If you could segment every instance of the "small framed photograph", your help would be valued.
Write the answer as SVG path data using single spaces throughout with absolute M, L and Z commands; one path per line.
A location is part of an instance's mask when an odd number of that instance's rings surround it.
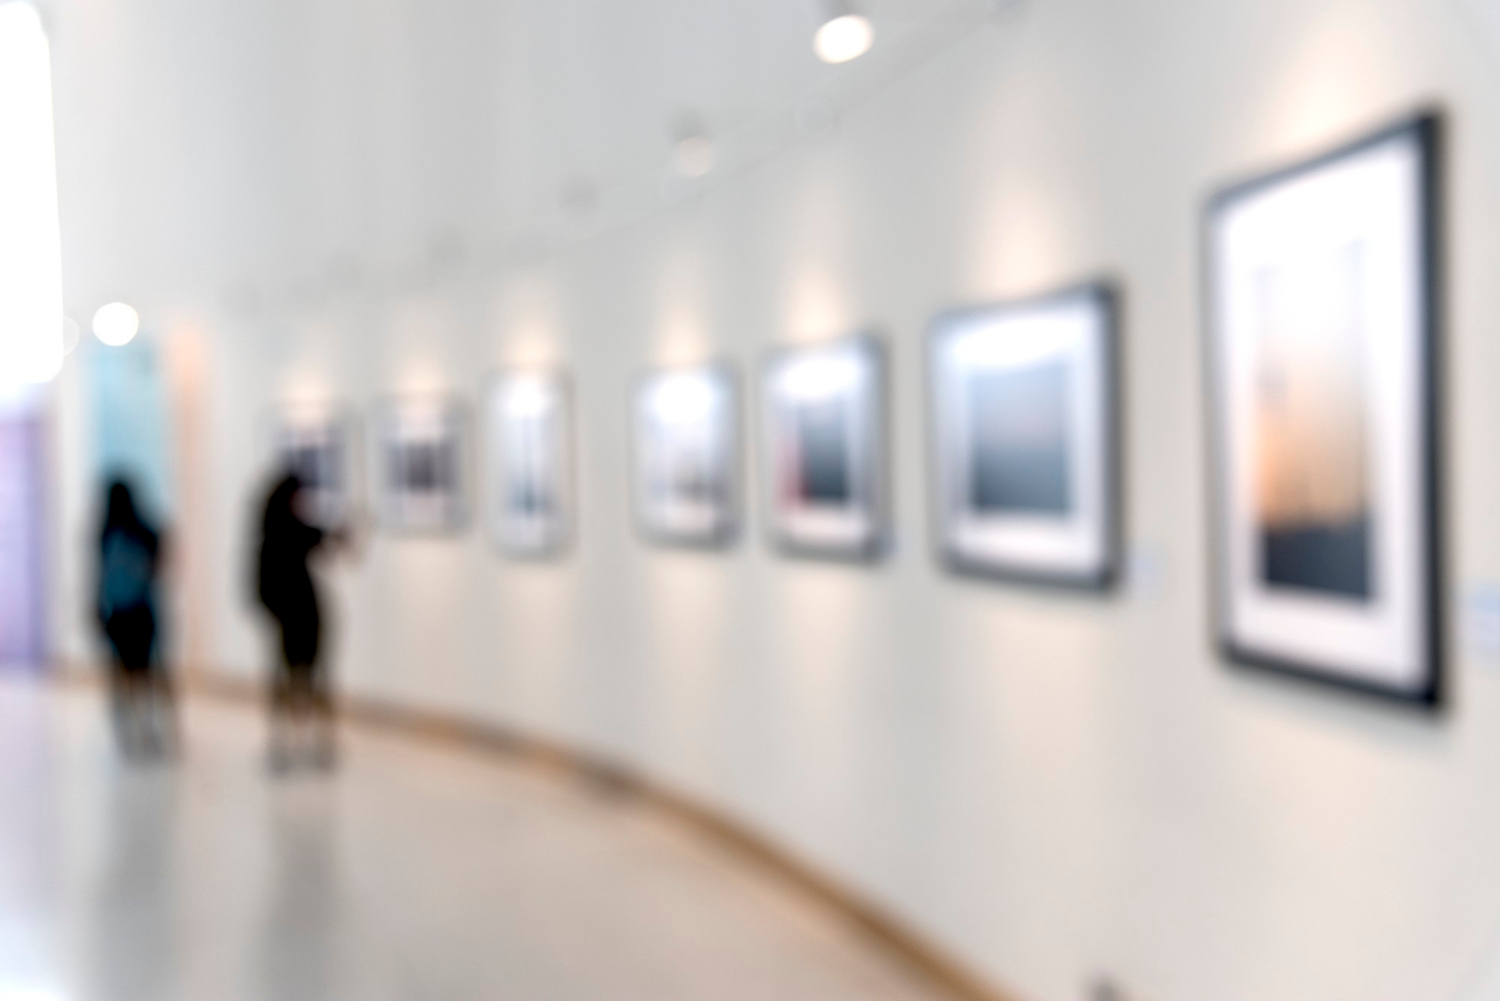
M 380 523 L 392 531 L 411 533 L 458 533 L 467 525 L 467 414 L 461 402 L 448 397 L 392 399 L 378 406 L 375 419 Z
M 649 539 L 671 544 L 721 547 L 733 541 L 738 527 L 739 452 L 737 380 L 729 365 L 712 364 L 695 367 L 663 370 L 648 374 L 637 386 L 633 406 L 636 511 L 640 528 Z
M 765 474 L 773 539 L 790 554 L 861 560 L 875 559 L 883 553 L 888 537 L 886 398 L 885 354 L 880 342 L 871 335 L 858 335 L 830 343 L 779 350 L 766 363 L 763 378 L 764 408 Z
M 560 553 L 570 542 L 573 523 L 573 476 L 571 395 L 567 378 L 559 372 L 536 370 L 508 370 L 490 381 L 485 400 L 486 468 L 486 519 L 492 540 L 501 551 L 517 557 L 538 558 Z
M 1306 163 L 1229 188 L 1212 199 L 1207 209 L 1207 378 L 1211 405 L 1217 626 L 1222 647 L 1234 661 L 1337 683 L 1417 703 L 1434 704 L 1439 695 L 1438 452 L 1436 439 L 1437 237 L 1437 119 L 1429 114 Z
M 295 474 L 302 485 L 301 502 L 306 508 L 299 514 L 310 523 L 325 530 L 334 530 L 346 524 L 352 514 L 354 469 L 353 421 L 346 413 L 334 407 L 286 407 L 275 415 L 272 434 L 272 463 L 277 472 Z
M 946 563 L 957 570 L 1020 580 L 1101 589 L 1113 582 L 1118 564 L 1117 422 L 1115 384 L 1116 306 L 1112 290 L 1101 282 L 1030 300 L 946 313 L 933 320 L 927 343 L 933 466 L 939 548 Z

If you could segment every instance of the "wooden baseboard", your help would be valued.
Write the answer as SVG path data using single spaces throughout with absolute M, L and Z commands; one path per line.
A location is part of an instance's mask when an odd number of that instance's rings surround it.
M 471 751 L 502 755 L 514 763 L 523 763 L 612 794 L 636 798 L 678 819 L 711 841 L 795 886 L 797 890 L 847 921 L 868 940 L 959 1001 L 1015 1001 L 1015 995 L 992 986 L 940 948 L 885 911 L 852 892 L 768 838 L 724 814 L 623 767 L 569 747 L 500 725 L 359 694 L 341 693 L 337 709 L 344 722 Z M 223 672 L 199 670 L 181 672 L 182 685 L 191 693 L 241 702 L 265 702 L 264 686 Z

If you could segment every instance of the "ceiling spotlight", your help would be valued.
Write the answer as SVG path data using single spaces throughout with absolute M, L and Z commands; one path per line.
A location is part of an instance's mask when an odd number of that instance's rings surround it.
M 564 183 L 560 192 L 560 202 L 566 210 L 577 217 L 585 218 L 593 215 L 599 208 L 599 191 L 595 184 L 587 178 L 573 177 Z
M 682 176 L 695 179 L 705 176 L 714 168 L 716 157 L 715 146 L 705 127 L 694 115 L 683 115 L 679 119 L 674 130 L 674 144 L 673 157 L 675 170 Z
M 92 326 L 93 331 L 100 341 L 109 346 L 121 346 L 131 341 L 138 332 L 140 323 L 137 311 L 128 304 L 121 302 L 113 302 L 100 307 L 93 317 Z
M 873 27 L 868 18 L 854 10 L 849 0 L 823 0 L 821 5 L 822 22 L 814 37 L 814 49 L 819 58 L 826 63 L 837 64 L 853 60 L 868 51 L 873 43 L 874 35 Z

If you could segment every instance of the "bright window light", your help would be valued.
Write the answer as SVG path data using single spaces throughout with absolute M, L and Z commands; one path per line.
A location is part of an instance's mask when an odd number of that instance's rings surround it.
M 99 308 L 93 318 L 92 329 L 100 341 L 109 346 L 120 346 L 132 341 L 139 329 L 139 316 L 134 308 L 124 302 L 113 302 Z
M 47 39 L 38 11 L 27 2 L 0 2 L 0 383 L 17 384 L 45 382 L 60 372 L 64 355 L 61 268 L 50 59 Z
M 814 40 L 814 49 L 820 59 L 826 63 L 835 64 L 846 62 L 861 56 L 871 48 L 874 38 L 873 27 L 867 17 L 856 13 L 849 13 L 827 20 L 817 31 Z

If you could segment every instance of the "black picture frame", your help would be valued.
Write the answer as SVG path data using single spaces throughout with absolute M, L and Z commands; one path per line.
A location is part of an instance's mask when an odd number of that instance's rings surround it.
M 1096 278 L 1029 296 L 942 311 L 928 323 L 925 352 L 928 438 L 928 492 L 931 500 L 933 549 L 940 564 L 954 574 L 1006 583 L 1098 593 L 1110 592 L 1119 582 L 1123 557 L 1123 417 L 1120 386 L 1121 292 L 1115 280 Z M 1083 330 L 1074 334 L 1078 341 L 1089 341 L 1068 361 L 1094 369 L 1094 379 L 1070 370 L 1072 388 L 1093 399 L 1072 398 L 1067 428 L 1069 459 L 1078 449 L 1096 454 L 1076 457 L 1075 463 L 1086 465 L 1081 478 L 1089 497 L 1079 520 L 1087 522 L 1070 534 L 1087 537 L 1086 556 L 1051 560 L 982 552 L 979 546 L 964 543 L 959 523 L 983 521 L 963 514 L 955 493 L 956 463 L 973 457 L 955 438 L 954 415 L 946 410 L 957 387 L 950 384 L 947 370 L 954 364 L 941 356 L 948 342 L 985 323 L 1056 320 L 1058 313 L 1070 307 L 1081 309 L 1093 324 L 1092 339 Z M 1036 530 L 1055 533 L 1060 526 L 1042 524 Z M 1077 357 L 1091 350 L 1094 358 L 1080 363 Z M 1091 418 L 1091 427 L 1081 429 L 1078 424 Z
M 633 521 L 641 539 L 650 544 L 688 549 L 723 550 L 735 546 L 741 534 L 744 514 L 744 446 L 742 390 L 738 367 L 724 358 L 699 363 L 658 367 L 643 373 L 633 383 L 631 397 L 631 484 Z M 724 423 L 696 436 L 710 440 L 710 451 L 718 453 L 709 460 L 718 467 L 707 479 L 719 482 L 718 497 L 692 503 L 683 498 L 670 498 L 661 507 L 656 506 L 651 481 L 659 471 L 649 459 L 663 444 L 649 439 L 654 435 L 667 433 L 667 429 L 645 412 L 652 405 L 652 396 L 671 386 L 692 388 L 693 382 L 718 397 L 701 416 L 706 421 L 718 420 Z M 686 415 L 684 422 L 690 422 L 693 415 Z M 697 512 L 681 509 L 699 507 Z
M 1208 197 L 1203 214 L 1202 248 L 1204 383 L 1208 407 L 1207 466 L 1210 501 L 1209 540 L 1213 642 L 1226 663 L 1428 711 L 1440 709 L 1444 700 L 1443 494 L 1441 361 L 1443 329 L 1443 114 L 1429 107 L 1311 158 L 1227 185 Z M 1412 397 L 1406 438 L 1416 454 L 1410 458 L 1411 513 L 1403 527 L 1416 554 L 1410 573 L 1384 582 L 1406 588 L 1414 604 L 1409 678 L 1391 679 L 1359 665 L 1335 664 L 1328 659 L 1292 653 L 1255 642 L 1235 616 L 1231 465 L 1226 448 L 1232 418 L 1222 376 L 1230 362 L 1223 319 L 1231 297 L 1217 239 L 1227 214 L 1280 188 L 1402 146 L 1411 151 L 1411 182 L 1404 194 L 1410 214 L 1411 320 L 1405 335 L 1412 339 L 1407 391 Z
M 864 329 L 835 339 L 775 348 L 765 356 L 760 375 L 762 464 L 768 531 L 773 548 L 789 557 L 872 564 L 887 556 L 892 542 L 889 354 L 883 339 L 874 330 Z M 791 502 L 782 494 L 788 485 L 781 475 L 790 456 L 787 431 L 790 415 L 784 379 L 794 366 L 817 365 L 830 361 L 858 370 L 856 394 L 842 401 L 848 434 L 847 481 L 837 486 L 847 494 L 848 503 L 827 505 Z
M 263 416 L 260 451 L 267 469 L 275 476 L 288 472 L 298 474 L 307 498 L 305 514 L 310 523 L 328 532 L 343 529 L 358 515 L 361 481 L 361 437 L 359 423 L 353 410 L 340 402 L 303 400 L 277 403 Z
M 577 503 L 576 418 L 573 380 L 566 370 L 551 366 L 507 366 L 494 371 L 485 381 L 482 393 L 482 506 L 486 532 L 493 550 L 510 560 L 539 562 L 559 559 L 569 552 L 577 540 Z M 553 480 L 539 490 L 550 497 L 555 509 L 526 523 L 512 519 L 513 513 L 504 507 L 503 495 L 513 488 L 510 444 L 506 439 L 510 415 L 504 414 L 509 394 L 522 386 L 539 396 L 539 403 L 552 411 L 551 443 L 534 443 L 555 453 L 541 460 Z
M 388 533 L 401 536 L 457 536 L 467 531 L 471 520 L 472 466 L 472 419 L 466 401 L 452 394 L 411 394 L 387 396 L 377 401 L 372 408 L 371 456 L 378 525 Z M 415 430 L 415 426 L 435 423 L 442 426 L 433 433 Z M 396 469 L 397 445 L 402 453 L 415 453 L 400 460 L 402 468 Z M 407 469 L 408 459 L 420 459 L 421 470 Z M 424 489 L 412 490 L 413 480 L 424 483 Z M 425 489 L 426 480 L 432 480 L 438 489 Z

